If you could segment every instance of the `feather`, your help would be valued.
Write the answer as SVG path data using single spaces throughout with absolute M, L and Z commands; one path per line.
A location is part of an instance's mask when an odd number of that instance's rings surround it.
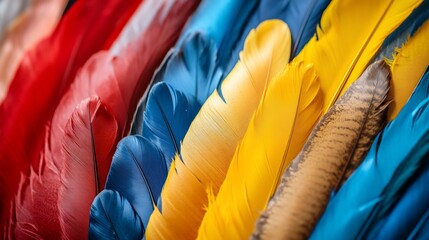
M 419 222 L 408 237 L 408 239 L 428 239 L 429 237 L 429 210 L 428 208 L 422 217 Z
M 321 87 L 325 96 L 325 105 L 329 107 L 333 105 L 339 96 L 343 94 L 352 83 L 360 76 L 377 52 L 385 39 L 389 34 L 393 32 L 423 0 L 403 1 L 388 0 L 376 1 L 368 0 L 360 1 L 358 5 L 354 0 L 344 0 L 342 1 L 332 1 L 323 14 L 321 20 L 320 25 L 317 29 L 316 34 L 308 43 L 296 58 L 296 60 L 304 60 L 309 63 L 313 63 L 320 77 Z M 361 21 L 364 13 L 365 21 Z
M 161 192 L 168 170 L 164 156 L 158 148 L 148 140 L 140 136 L 128 136 L 119 143 L 113 158 L 106 185 L 106 189 L 114 190 L 118 192 L 129 201 L 142 221 L 143 231 L 147 225 L 150 216 Z
M 426 187 L 429 177 L 429 164 L 425 163 L 425 165 L 422 170 L 417 174 L 409 185 L 399 193 L 398 200 L 390 209 L 381 203 L 379 205 L 388 210 L 383 213 L 380 213 L 373 223 L 376 225 L 370 226 L 367 236 L 367 239 L 379 239 L 382 237 L 385 239 L 406 239 L 417 225 L 429 207 L 429 188 Z
M 31 0 L 23 0 L 19 1 L 11 0 L 3 0 L 1 1 L 0 2 L 0 39 L 2 38 L 4 33 L 7 29 L 13 22 L 28 6 L 33 1 Z
M 44 0 L 32 0 L 31 4 L 28 7 L 13 23 L 3 37 L 0 43 L 0 69 L 3 69 L 0 73 L 0 102 L 2 102 L 7 93 L 10 83 L 14 76 L 25 53 L 34 47 L 38 42 L 51 34 L 60 19 L 66 0 L 52 0 L 48 1 Z M 21 1 L 14 1 L 14 3 L 20 3 L 31 2 L 27 0 Z M 11 2 L 13 1 L 7 1 L 4 3 Z
M 394 55 L 396 49 L 400 47 L 407 42 L 409 38 L 413 36 L 416 31 L 420 28 L 429 17 L 429 1 L 423 0 L 423 3 L 419 5 L 398 28 L 385 39 L 381 47 L 378 55 L 375 60 L 381 60 L 386 58 L 391 59 Z
M 376 137 L 366 157 L 360 166 L 330 201 L 323 215 L 311 236 L 311 239 L 355 239 L 364 223 L 366 222 L 372 210 L 382 199 L 383 192 L 395 176 L 395 172 L 399 169 L 401 165 L 406 165 L 410 163 L 417 164 L 422 158 L 417 157 L 426 150 L 422 147 L 428 140 L 429 126 L 426 124 L 429 119 L 428 103 L 429 89 L 429 73 L 425 74 L 409 101 L 404 107 L 396 118 L 386 126 L 384 130 Z M 399 181 L 407 180 L 409 176 L 404 174 Z M 335 228 L 332 228 L 332 223 L 335 223 Z M 407 173 L 412 174 L 412 170 Z M 410 158 L 407 156 L 415 156 Z
M 284 169 L 299 151 L 322 113 L 323 97 L 318 79 L 313 67 L 303 62 L 290 64 L 284 72 L 271 81 L 250 123 L 246 132 L 233 157 L 225 179 L 216 198 L 211 201 L 199 231 L 198 239 L 203 239 L 224 237 L 230 239 L 242 239 L 247 238 L 251 235 L 255 221 L 273 193 Z
M 87 238 L 87 230 L 89 225 L 88 210 L 93 199 L 102 189 L 105 183 L 113 152 L 117 135 L 118 128 L 116 120 L 106 107 L 102 105 L 100 99 L 85 100 L 77 107 L 65 129 L 63 142 L 61 159 L 63 163 L 61 170 L 61 184 L 58 195 L 58 203 L 61 228 L 64 234 L 64 239 L 83 239 Z M 76 196 L 79 196 L 80 200 L 76 202 Z
M 79 73 L 76 79 L 59 104 L 52 119 L 51 132 L 45 142 L 45 147 L 49 145 L 49 151 L 56 157 L 61 153 L 61 146 L 58 142 L 62 135 L 67 122 L 77 105 L 89 95 L 98 96 L 110 110 L 118 123 L 118 137 L 125 136 L 130 119 L 129 115 L 135 107 L 140 94 L 145 90 L 145 85 L 149 80 L 155 68 L 174 41 L 178 36 L 180 29 L 198 1 L 176 1 L 168 10 L 164 4 L 158 9 L 150 9 L 150 11 L 157 11 L 156 18 L 147 20 L 154 22 L 140 35 L 136 41 L 131 41 L 126 48 L 121 50 L 121 55 L 114 56 L 109 52 L 100 52 L 91 57 Z M 80 198 L 69 198 L 72 203 L 68 209 L 70 215 L 76 214 L 75 221 L 88 220 L 89 208 L 95 194 L 82 192 Z M 50 189 L 50 194 L 58 197 L 59 175 L 57 174 L 46 180 L 42 173 L 41 179 L 58 187 Z M 55 166 L 60 169 L 64 164 L 63 159 L 41 159 L 39 164 Z M 140 21 L 145 12 L 139 12 L 130 24 L 135 26 L 134 21 Z M 37 209 L 30 206 L 28 210 L 31 214 L 37 214 Z M 129 38 L 129 34 L 121 35 L 118 41 L 122 42 L 122 36 Z M 57 203 L 47 202 L 40 205 L 58 204 Z M 60 220 L 67 225 L 66 221 L 62 215 Z M 155 48 L 148 51 L 148 44 Z M 59 208 L 67 208 L 67 206 L 59 204 Z M 72 208 L 79 208 L 82 212 L 76 211 Z M 85 227 L 81 232 L 88 233 Z M 155 44 L 151 44 L 155 42 L 154 38 L 158 39 Z M 119 139 L 117 137 L 114 147 Z M 30 197 L 27 193 L 23 196 Z M 78 225 L 84 228 L 85 225 Z M 171 21 L 172 17 L 176 21 Z M 103 182 L 100 187 L 104 186 Z
M 258 0 L 225 0 L 221 1 L 213 0 L 203 0 L 198 9 L 185 28 L 177 44 L 179 46 L 191 35 L 194 33 L 199 32 L 208 39 L 212 40 L 219 53 L 218 59 L 220 63 L 226 62 L 230 57 L 230 52 L 232 51 L 233 45 L 238 39 L 240 37 L 241 29 L 252 10 L 256 7 Z
M 429 47 L 426 40 L 429 39 L 429 21 L 426 21 L 416 32 L 411 39 L 406 42 L 403 47 L 398 50 L 391 63 L 392 79 L 392 89 L 389 98 L 394 99 L 393 104 L 389 107 L 388 120 L 393 120 L 407 101 L 429 63 Z
M 217 54 L 217 49 L 214 45 L 214 43 L 199 33 L 195 33 L 188 38 L 179 49 L 168 56 L 168 57 L 157 71 L 152 82 L 154 83 L 163 81 L 177 91 L 190 97 L 195 98 L 199 106 L 194 110 L 198 111 L 200 107 L 206 100 L 218 85 L 223 75 L 223 71 L 218 67 Z M 142 134 L 144 112 L 147 106 L 145 99 L 139 103 L 138 110 L 133 122 L 132 131 L 134 133 Z M 188 116 L 192 121 L 197 112 L 192 117 Z M 183 136 L 178 141 L 183 140 Z
M 78 68 L 82 66 L 89 56 L 102 47 L 106 38 L 117 28 L 122 28 L 128 18 L 127 17 L 137 6 L 138 0 L 133 0 L 128 4 L 124 4 L 119 0 L 111 0 L 103 3 L 103 9 L 99 6 L 100 1 L 79 1 L 60 22 L 56 29 L 51 36 L 41 42 L 33 49 L 25 55 L 10 87 L 8 95 L 0 106 L 0 168 L 5 170 L 0 173 L 0 185 L 1 205 L 6 209 L 10 209 L 8 200 L 14 195 L 19 183 L 20 172 L 29 173 L 29 166 L 37 167 L 43 147 L 42 146 L 45 139 L 45 125 L 51 120 L 57 104 L 68 88 Z M 111 28 L 105 28 L 110 22 L 114 23 Z M 3 216 L 2 221 L 8 220 L 8 216 Z M 13 166 L 9 162 L 14 162 Z
M 176 153 L 180 155 L 180 145 L 192 121 L 197 114 L 201 106 L 196 99 L 174 89 L 164 82 L 155 85 L 150 92 L 148 104 L 147 108 L 144 114 L 143 136 L 156 145 L 161 151 L 164 154 L 167 166 L 169 166 Z
M 389 68 L 380 61 L 369 66 L 363 74 L 333 106 L 323 117 L 312 132 L 308 140 L 301 151 L 283 175 L 281 183 L 272 199 L 258 221 L 254 238 L 261 239 L 303 239 L 308 238 L 315 224 L 322 213 L 329 199 L 330 193 L 342 179 L 344 173 L 347 177 L 353 169 L 358 165 L 368 151 L 373 139 L 384 125 L 387 106 L 386 99 L 389 88 Z M 345 169 L 349 170 L 346 175 Z
M 109 190 L 104 190 L 95 198 L 91 208 L 90 221 L 91 223 L 89 229 L 89 239 L 110 239 L 114 240 L 121 239 L 142 239 L 143 235 L 143 226 L 139 217 L 135 212 L 133 208 L 126 198 L 122 197 L 118 192 Z
M 316 31 L 316 25 L 319 23 L 322 13 L 331 0 L 307 0 L 303 1 L 291 0 L 260 0 L 256 8 L 251 14 L 251 16 L 246 23 L 241 35 L 240 40 L 236 42 L 234 49 L 226 67 L 224 72 L 229 73 L 237 61 L 239 56 L 239 53 L 243 47 L 245 38 L 250 31 L 263 21 L 269 19 L 279 19 L 287 23 L 290 27 L 292 38 L 292 42 L 293 46 L 291 55 L 291 59 L 297 55 L 308 41 L 312 38 Z
M 254 31 L 249 34 L 240 60 L 221 86 L 225 102 L 216 91 L 209 97 L 192 123 L 184 139 L 181 149 L 181 159 L 176 157 L 171 166 L 162 194 L 162 214 L 156 208 L 150 219 L 146 235 L 147 239 L 157 239 L 170 236 L 176 236 L 176 238 L 196 238 L 199 224 L 204 214 L 204 207 L 207 203 L 206 186 L 210 185 L 218 189 L 223 180 L 230 160 L 239 141 L 243 135 L 247 125 L 261 97 L 263 90 L 270 78 L 278 74 L 285 66 L 289 58 L 290 46 L 290 34 L 286 24 L 278 20 L 271 20 L 263 23 Z

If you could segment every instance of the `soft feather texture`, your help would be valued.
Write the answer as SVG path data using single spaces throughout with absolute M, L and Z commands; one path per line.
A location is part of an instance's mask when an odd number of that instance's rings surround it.
M 112 155 L 114 150 L 118 132 L 118 124 L 115 118 L 104 105 L 101 105 L 101 100 L 92 98 L 91 100 L 85 100 L 78 106 L 65 127 L 64 136 L 62 143 L 62 154 L 60 158 L 63 164 L 60 168 L 61 172 L 60 178 L 61 184 L 58 195 L 58 204 L 61 228 L 65 239 L 83 239 L 87 238 L 87 231 L 89 224 L 88 211 L 95 196 L 103 189 L 109 169 Z M 79 201 L 75 200 L 78 195 Z
M 385 39 L 375 60 L 381 60 L 384 58 L 391 59 L 397 49 L 407 42 L 409 38 L 413 36 L 416 31 L 420 28 L 429 17 L 429 0 L 423 0 L 423 3 L 420 4 L 418 8 L 416 8 L 398 28 Z
M 143 227 L 143 232 L 147 225 L 150 216 L 161 192 L 168 170 L 163 153 L 150 141 L 140 136 L 128 136 L 122 140 L 118 145 L 114 156 L 112 162 L 106 184 L 106 189 L 114 190 L 118 192 L 129 201 L 142 221 Z M 92 214 L 98 214 L 95 209 Z
M 18 1 L 14 0 L 3 0 L 1 1 L 0 2 L 0 39 L 2 38 L 4 33 L 6 30 L 20 14 L 22 12 L 30 5 L 33 0 L 22 0 Z
M 429 209 L 427 209 L 423 216 L 422 216 L 420 220 L 408 237 L 408 239 L 428 239 L 429 237 Z
M 283 175 L 281 182 L 267 208 L 259 218 L 255 232 L 254 238 L 261 239 L 307 239 L 328 202 L 331 191 L 335 191 L 335 187 L 342 179 L 344 174 L 348 176 L 358 165 L 368 151 L 375 136 L 383 128 L 386 116 L 386 111 L 388 104 L 386 100 L 389 87 L 389 68 L 382 62 L 378 62 L 369 66 L 363 74 L 329 110 L 323 117 L 312 132 L 308 140 L 301 151 Z
M 143 235 L 143 226 L 139 217 L 135 212 L 133 208 L 126 198 L 122 197 L 118 192 L 109 190 L 103 190 L 94 200 L 94 202 L 91 207 L 90 221 L 91 223 L 89 229 L 89 239 L 110 239 L 114 240 L 121 239 L 142 239 Z
M 164 82 L 155 85 L 150 92 L 149 99 L 146 110 L 144 114 L 144 119 L 143 134 L 146 138 L 157 146 L 165 156 L 167 166 L 169 166 L 174 157 L 175 154 L 180 154 L 181 143 L 192 121 L 197 114 L 201 106 L 195 98 L 184 93 L 176 90 Z
M 244 29 L 242 31 L 240 39 L 235 44 L 234 49 L 226 67 L 224 72 L 229 73 L 239 58 L 239 53 L 243 47 L 245 38 L 250 31 L 263 21 L 269 19 L 279 19 L 285 22 L 289 25 L 292 37 L 292 46 L 291 59 L 293 59 L 301 50 L 308 41 L 312 38 L 316 31 L 316 25 L 319 23 L 322 13 L 331 0 L 260 0 L 257 5 L 256 9 L 252 11 L 251 15 L 246 22 Z
M 220 63 L 226 63 L 230 56 L 234 44 L 238 39 L 240 37 L 241 29 L 254 8 L 256 7 L 258 0 L 225 0 L 221 1 L 215 0 L 203 0 L 198 9 L 185 28 L 177 44 L 180 46 L 187 39 L 188 35 L 198 32 L 213 41 L 214 45 L 218 50 L 218 58 Z
M 385 213 L 377 218 L 375 222 L 373 222 L 374 225 L 370 226 L 366 235 L 368 239 L 406 239 L 417 225 L 429 207 L 429 188 L 426 187 L 429 180 L 429 164 L 425 163 L 423 164 L 425 165 L 413 179 L 412 183 L 399 193 L 400 195 L 398 201 Z
M 49 36 L 56 26 L 60 18 L 67 0 L 32 0 L 31 4 L 28 7 L 13 23 L 2 38 L 0 42 L 0 102 L 2 102 L 7 93 L 10 84 L 25 53 L 46 37 Z M 4 2 L 22 3 L 30 1 L 13 0 Z
M 103 1 L 103 8 L 100 8 L 100 1 L 80 1 L 66 14 L 50 37 L 42 41 L 33 49 L 25 55 L 11 85 L 7 96 L 0 107 L 0 168 L 5 170 L 0 173 L 0 195 L 5 196 L 0 200 L 4 209 L 9 209 L 9 200 L 15 193 L 19 183 L 20 172 L 29 173 L 30 163 L 34 169 L 38 167 L 46 135 L 45 125 L 51 120 L 56 107 L 72 81 L 76 72 L 92 54 L 102 47 L 106 38 L 114 32 L 117 28 L 121 29 L 140 1 L 132 0 L 128 5 L 119 0 Z M 8 220 L 8 216 L 2 212 L 2 221 Z M 110 28 L 105 27 L 110 22 L 114 22 Z
M 47 150 L 43 156 L 50 154 L 57 157 L 61 152 L 61 142 L 57 139 L 61 139 L 65 125 L 78 104 L 89 95 L 99 96 L 118 121 L 118 136 L 122 137 L 126 134 L 128 125 L 130 121 L 130 114 L 135 107 L 140 94 L 145 91 L 145 87 L 151 77 L 154 70 L 177 37 L 181 28 L 198 1 L 175 1 L 174 5 L 161 5 L 159 9 L 149 9 L 158 11 L 154 19 L 146 19 L 152 21 L 148 28 L 142 32 L 136 41 L 131 41 L 126 48 L 121 50 L 121 55 L 114 56 L 109 52 L 100 52 L 95 55 L 85 64 L 67 93 L 63 97 L 55 112 L 49 133 L 44 146 Z M 31 215 L 36 215 L 40 206 L 56 206 L 58 201 L 59 175 L 55 172 L 48 176 L 40 172 L 40 178 L 49 185 L 57 186 L 45 190 L 53 196 L 49 201 L 41 202 L 43 196 L 36 191 L 36 204 L 29 205 L 26 210 Z M 74 218 L 77 222 L 89 219 L 89 207 L 95 195 L 88 192 L 79 192 L 80 198 L 70 198 L 65 201 L 71 201 L 68 215 L 77 214 L 71 217 L 64 215 L 68 218 Z M 39 164 L 53 166 L 60 170 L 64 163 L 60 158 L 42 158 Z M 144 11 L 138 13 L 128 25 L 135 26 L 135 21 L 140 21 L 142 17 L 146 15 Z M 61 216 L 60 222 L 65 226 L 69 223 Z M 79 225 L 84 230 L 78 231 L 85 233 L 87 225 Z M 67 208 L 67 206 L 59 204 L 57 208 Z M 148 45 L 156 42 L 149 51 Z M 130 34 L 125 34 L 123 38 L 129 38 Z M 100 188 L 104 188 L 104 181 L 100 184 Z M 72 210 L 78 207 L 82 212 Z M 47 217 L 54 218 L 58 216 L 53 215 Z M 122 36 L 117 41 L 122 42 Z M 119 138 L 114 142 L 115 147 Z M 72 194 L 73 190 L 65 193 Z M 27 198 L 31 195 L 24 194 Z M 175 21 L 170 20 L 174 17 Z
M 172 236 L 191 239 L 196 237 L 199 225 L 204 213 L 204 207 L 207 203 L 206 187 L 211 186 L 217 191 L 225 176 L 230 161 L 236 146 L 246 130 L 247 125 L 262 95 L 263 90 L 270 79 L 281 71 L 288 62 L 290 49 L 290 33 L 286 24 L 278 20 L 271 20 L 263 23 L 254 31 L 249 34 L 240 61 L 221 85 L 225 103 L 216 91 L 209 97 L 192 123 L 184 139 L 181 150 L 181 159 L 176 157 L 171 166 L 162 194 L 162 214 L 156 209 L 151 217 L 146 234 L 147 239 L 157 239 Z
M 429 45 L 426 43 L 429 38 L 429 21 L 426 21 L 417 31 L 397 52 L 394 56 L 393 61 L 390 62 L 392 74 L 392 89 L 389 98 L 394 99 L 393 104 L 389 107 L 388 120 L 393 120 L 406 103 L 429 63 Z
M 225 179 L 216 198 L 210 202 L 209 206 L 199 230 L 198 239 L 210 239 L 215 238 L 242 239 L 249 238 L 254 228 L 254 223 L 274 192 L 282 173 L 292 160 L 299 152 L 322 113 L 323 97 L 317 75 L 312 65 L 308 65 L 303 62 L 298 62 L 290 65 L 277 77 L 272 80 L 264 94 L 242 140 L 238 146 L 230 165 Z
M 343 0 L 341 1 L 332 1 L 323 14 L 320 24 L 317 29 L 316 34 L 308 43 L 296 58 L 298 60 L 304 60 L 309 63 L 313 63 L 320 77 L 321 87 L 325 95 L 325 106 L 332 106 L 339 96 L 344 93 L 351 84 L 360 76 L 379 49 L 386 37 L 395 30 L 423 0 L 402 1 L 388 0 L 375 1 L 369 0 L 360 1 L 358 5 L 355 0 Z M 362 19 L 363 13 L 365 13 L 364 22 Z
M 427 143 L 429 135 L 429 126 L 427 123 L 429 119 L 428 103 L 429 89 L 429 72 L 422 79 L 408 102 L 395 119 L 387 125 L 374 141 L 368 154 L 363 162 L 360 166 L 330 201 L 323 215 L 312 234 L 310 239 L 352 239 L 356 238 L 361 228 L 376 205 L 382 200 L 383 192 L 391 181 L 396 177 L 395 173 L 402 164 L 411 163 L 406 159 L 414 159 L 407 157 L 415 155 L 414 160 L 418 160 L 417 157 L 424 149 L 418 149 L 422 146 Z M 335 228 L 332 227 L 332 223 L 335 223 Z

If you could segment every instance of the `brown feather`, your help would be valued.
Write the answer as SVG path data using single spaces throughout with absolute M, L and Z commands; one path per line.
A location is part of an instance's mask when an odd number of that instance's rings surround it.
M 270 201 L 267 208 L 258 221 L 254 239 L 300 239 L 307 238 L 310 234 L 328 202 L 331 191 L 342 182 L 343 176 L 349 176 L 359 164 L 369 149 L 374 137 L 383 128 L 386 117 L 386 109 L 389 103 L 386 99 L 389 88 L 390 73 L 388 68 L 382 61 L 372 64 L 327 113 L 312 132 L 309 139 L 300 153 L 293 161 L 284 174 L 275 195 Z

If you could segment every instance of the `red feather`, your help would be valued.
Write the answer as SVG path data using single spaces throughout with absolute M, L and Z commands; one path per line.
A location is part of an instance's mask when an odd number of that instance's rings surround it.
M 3 222 L 8 219 L 8 211 L 3 210 L 9 208 L 9 200 L 14 195 L 19 183 L 20 172 L 29 175 L 31 163 L 34 168 L 38 168 L 40 155 L 45 137 L 45 127 L 51 119 L 57 104 L 75 77 L 77 71 L 93 53 L 98 51 L 107 44 L 106 40 L 116 37 L 138 5 L 142 0 L 132 0 L 125 3 L 121 0 L 92 0 L 90 1 L 77 1 L 63 18 L 51 36 L 41 42 L 32 50 L 26 53 L 11 85 L 7 96 L 0 107 L 0 169 L 2 169 L 0 177 L 0 205 L 4 207 L 1 213 Z
M 164 56 L 177 39 L 183 26 L 192 12 L 197 7 L 198 0 L 163 0 L 161 4 L 154 4 L 157 0 L 146 0 L 109 51 L 102 51 L 92 56 L 80 71 L 56 109 L 48 137 L 45 142 L 45 153 L 40 162 L 42 170 L 38 171 L 41 175 L 37 180 L 49 186 L 28 184 L 27 191 L 20 194 L 20 199 L 15 199 L 16 203 L 22 199 L 31 203 L 19 208 L 12 209 L 12 231 L 17 236 L 30 233 L 36 235 L 43 226 L 39 226 L 40 218 L 46 218 L 45 222 L 54 222 L 56 227 L 61 226 L 63 237 L 73 239 L 86 239 L 89 217 L 90 206 L 97 190 L 93 181 L 95 172 L 88 172 L 88 166 L 92 166 L 91 144 L 83 144 L 73 152 L 86 161 L 69 161 L 70 158 L 53 158 L 49 156 L 64 156 L 64 143 L 81 141 L 82 136 L 75 136 L 63 141 L 63 136 L 67 133 L 66 124 L 72 116 L 76 106 L 89 96 L 98 96 L 117 122 L 117 133 L 110 151 L 105 161 L 99 161 L 98 167 L 99 191 L 104 185 L 112 155 L 119 139 L 127 133 L 135 109 L 140 98 L 149 83 L 156 68 L 161 62 Z M 38 219 L 36 228 L 23 228 L 15 222 L 26 222 L 18 219 L 23 219 L 30 223 L 34 224 L 33 219 Z M 150 21 L 150 24 L 133 33 L 128 30 L 138 25 L 143 21 Z M 55 214 L 43 216 L 33 216 L 40 214 L 41 209 L 49 209 Z M 48 233 L 42 237 L 59 238 Z M 48 194 L 55 197 L 48 199 L 43 198 Z M 93 125 L 97 125 L 99 120 L 94 118 Z M 102 150 L 108 153 L 108 145 Z M 119 51 L 117 56 L 111 53 Z M 54 229 L 51 234 L 56 234 Z

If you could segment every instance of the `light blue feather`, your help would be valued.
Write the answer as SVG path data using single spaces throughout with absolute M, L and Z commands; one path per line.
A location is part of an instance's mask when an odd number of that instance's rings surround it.
M 424 169 L 420 169 L 420 173 L 416 174 L 413 181 L 398 192 L 398 196 L 399 200 L 392 204 L 383 204 L 384 201 L 381 202 L 382 206 L 386 208 L 384 215 L 380 210 L 379 215 L 374 219 L 375 225 L 371 226 L 367 229 L 368 233 L 364 238 L 371 239 L 406 239 L 412 232 L 429 207 L 429 189 L 427 185 L 429 182 L 429 165 L 427 157 L 424 157 L 425 166 Z
M 412 232 L 407 238 L 407 239 L 412 240 L 414 239 L 425 240 L 429 239 L 429 208 L 428 208 L 422 217 L 419 222 L 415 227 Z
M 245 22 L 257 4 L 258 0 L 203 0 L 185 28 L 181 35 L 178 42 L 178 46 L 181 46 L 188 36 L 198 32 L 207 38 L 213 41 L 217 49 L 219 54 L 218 58 L 221 63 L 226 62 L 230 57 L 232 49 L 235 43 L 239 38 Z M 276 7 L 274 4 L 272 7 Z
M 251 30 L 255 28 L 262 22 L 268 19 L 280 19 L 287 23 L 290 29 L 292 37 L 292 42 L 293 46 L 292 51 L 291 58 L 297 55 L 315 33 L 317 24 L 319 23 L 321 16 L 324 10 L 330 2 L 330 0 L 261 0 L 258 4 L 256 9 L 252 12 L 251 16 L 246 23 L 240 38 L 235 45 L 234 49 L 227 65 L 225 72 L 229 73 L 235 65 L 239 58 L 239 52 L 242 51 L 246 37 Z
M 131 204 L 116 191 L 107 190 L 103 190 L 93 201 L 90 211 L 89 239 L 104 239 L 108 240 L 110 239 L 114 240 L 121 239 L 142 239 L 143 237 L 144 231 L 142 223 L 139 217 L 135 212 Z
M 395 176 L 396 171 L 407 164 L 407 159 L 416 154 L 420 154 L 420 150 L 417 145 L 421 146 L 429 144 L 429 100 L 428 96 L 429 92 L 429 73 L 426 73 L 420 82 L 409 101 L 403 108 L 395 120 L 389 123 L 383 131 L 376 137 L 368 154 L 360 166 L 345 183 L 336 195 L 332 197 L 323 215 L 316 226 L 310 238 L 313 239 L 354 239 L 358 236 L 359 232 L 374 208 L 383 200 L 383 192 Z
M 168 170 L 164 156 L 160 150 L 148 140 L 140 136 L 128 136 L 120 141 L 115 152 L 107 179 L 106 184 L 106 189 L 118 191 L 122 196 L 128 200 L 142 220 L 143 226 L 147 226 L 148 221 L 158 198 L 159 198 L 163 185 L 168 173 Z
M 392 59 L 396 48 L 400 48 L 402 45 L 406 43 L 408 39 L 414 35 L 414 34 L 420 27 L 425 21 L 429 19 L 429 0 L 424 0 L 410 15 L 398 28 L 385 39 L 381 48 L 380 47 L 380 52 L 376 58 L 376 60 L 382 60 L 383 58 Z

